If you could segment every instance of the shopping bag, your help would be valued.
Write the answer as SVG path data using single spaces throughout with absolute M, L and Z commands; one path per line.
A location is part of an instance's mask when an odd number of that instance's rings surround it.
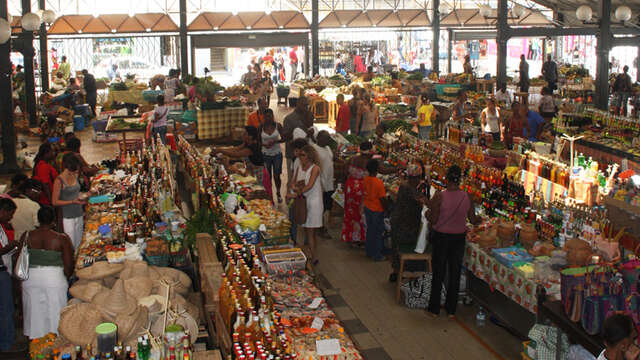
M 29 256 L 28 243 L 29 233 L 28 233 L 24 244 L 18 256 L 14 269 L 14 275 L 18 280 L 24 281 L 29 278 Z
M 266 167 L 264 165 L 262 168 L 262 184 L 264 187 L 266 191 L 269 196 L 269 198 L 273 200 L 273 196 L 272 185 L 271 176 Z
M 417 243 L 414 252 L 423 254 L 427 246 L 428 230 L 428 221 L 426 218 L 427 207 L 424 205 L 421 214 L 421 225 Z

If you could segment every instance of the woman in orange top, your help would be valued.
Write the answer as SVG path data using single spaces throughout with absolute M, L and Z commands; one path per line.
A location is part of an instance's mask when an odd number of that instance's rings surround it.
M 369 174 L 363 181 L 364 195 L 364 211 L 366 222 L 366 252 L 367 256 L 373 258 L 375 262 L 385 260 L 382 255 L 383 241 L 382 237 L 384 229 L 384 206 L 386 202 L 386 193 L 383 181 L 376 177 L 378 171 L 379 163 L 376 159 L 369 159 L 366 165 L 367 170 Z

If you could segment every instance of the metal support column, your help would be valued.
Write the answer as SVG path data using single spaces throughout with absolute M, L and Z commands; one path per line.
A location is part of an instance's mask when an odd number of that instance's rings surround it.
M 453 29 L 448 29 L 448 33 L 447 52 L 447 71 L 448 73 L 452 73 L 452 50 L 454 38 L 454 33 Z
M 440 29 L 440 15 L 439 11 L 440 1 L 438 0 L 434 0 L 431 2 L 432 8 L 432 17 L 431 21 L 432 29 L 432 71 L 438 73 L 439 73 L 439 51 Z
M 311 35 L 312 61 L 312 76 L 319 74 L 319 0 L 312 0 L 312 12 Z
M 16 141 L 13 117 L 12 84 L 11 80 L 12 68 L 10 59 L 11 43 L 11 39 L 4 44 L 0 44 L 0 95 L 0 101 L 1 137 L 3 162 L 0 168 L 0 173 L 6 174 L 16 172 L 18 169 L 16 157 Z M 0 17 L 6 19 L 8 12 L 8 0 L 0 0 Z
M 39 39 L 40 41 L 40 76 L 41 88 L 43 92 L 49 89 L 49 73 L 48 54 L 48 50 L 47 25 L 43 22 L 40 27 Z M 41 10 L 45 10 L 45 4 L 46 0 L 39 0 L 39 7 Z
M 636 81 L 639 82 L 640 82 L 640 46 L 638 46 L 637 49 L 636 68 Z
M 508 5 L 507 0 L 498 0 L 497 17 L 497 36 L 496 40 L 497 44 L 497 67 L 496 71 L 497 79 L 497 84 L 501 84 L 506 83 L 507 57 L 507 44 L 509 37 L 509 28 L 507 20 L 508 14 Z
M 608 75 L 609 52 L 612 46 L 613 39 L 613 35 L 611 31 L 611 21 L 610 17 L 611 11 L 611 0 L 601 0 L 600 3 L 601 4 L 600 11 L 599 33 L 597 39 L 597 46 L 596 50 L 597 54 L 596 75 L 596 103 L 596 107 L 602 110 L 606 110 L 608 107 L 609 92 Z
M 187 15 L 186 0 L 179 0 L 179 26 L 180 48 L 180 65 L 181 73 L 183 77 L 190 73 L 188 71 L 189 66 L 188 65 L 187 32 Z
M 22 43 L 22 52 L 24 59 L 25 86 L 26 108 L 26 113 L 28 114 L 29 126 L 35 128 L 38 124 L 36 114 L 35 84 L 34 67 L 34 61 L 35 51 L 33 45 L 33 32 L 23 30 L 20 34 L 19 38 Z M 31 12 L 31 0 L 22 0 L 22 14 L 24 15 Z

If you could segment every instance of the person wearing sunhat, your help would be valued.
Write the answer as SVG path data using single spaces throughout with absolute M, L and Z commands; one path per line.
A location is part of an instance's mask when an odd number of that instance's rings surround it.
M 56 223 L 54 209 L 48 205 L 38 210 L 38 218 L 39 226 L 34 230 L 26 232 L 22 235 L 21 244 L 29 246 L 29 278 L 22 283 L 22 296 L 24 319 L 24 334 L 31 339 L 39 338 L 49 333 L 57 333 L 60 312 L 67 302 L 68 278 L 72 275 L 74 250 L 70 239 L 66 234 L 53 231 Z
M 424 174 L 423 165 L 416 161 L 412 161 L 407 165 L 406 174 L 406 180 L 400 184 L 391 215 L 392 263 L 392 273 L 388 280 L 394 283 L 397 279 L 397 273 L 399 269 L 399 264 L 400 254 L 413 252 L 416 246 L 421 222 L 421 213 L 425 197 L 418 189 Z M 409 269 L 416 271 L 424 271 L 424 265 L 421 263 L 415 265 L 411 262 L 405 265 Z M 416 268 L 422 265 L 422 268 Z

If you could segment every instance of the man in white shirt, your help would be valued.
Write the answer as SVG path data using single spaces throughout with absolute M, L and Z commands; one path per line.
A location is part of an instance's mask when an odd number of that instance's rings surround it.
M 320 177 L 323 191 L 323 198 L 324 210 L 323 223 L 324 225 L 319 235 L 325 237 L 330 237 L 327 230 L 329 225 L 330 213 L 333 201 L 332 197 L 334 190 L 334 173 L 333 154 L 329 146 L 331 138 L 327 131 L 324 130 L 317 133 L 316 138 L 317 140 L 317 144 L 312 144 L 318 154 L 318 158 L 320 163 L 321 171 Z
M 506 83 L 501 83 L 503 84 L 499 84 L 498 88 L 495 94 L 495 98 L 498 103 L 500 104 L 504 103 L 508 109 L 511 105 L 511 97 L 507 90 Z

